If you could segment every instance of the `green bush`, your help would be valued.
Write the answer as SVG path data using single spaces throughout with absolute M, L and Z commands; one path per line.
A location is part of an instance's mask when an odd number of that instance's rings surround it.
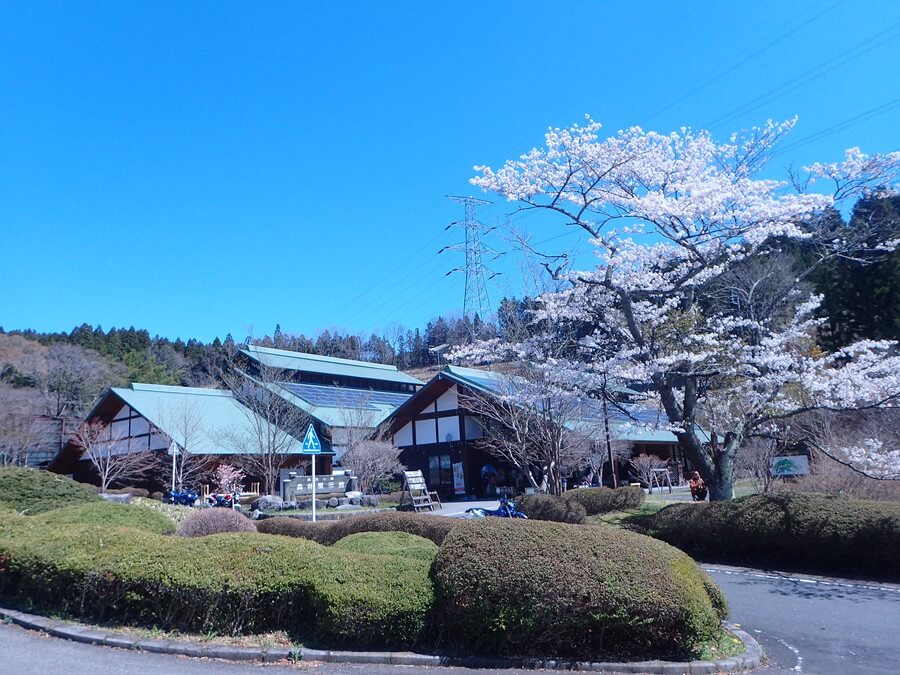
M 585 507 L 586 513 L 589 516 L 615 511 L 623 511 L 637 508 L 644 502 L 645 494 L 641 488 L 634 486 L 626 486 L 614 489 L 604 487 L 596 488 L 579 488 L 563 492 L 563 498 L 576 501 Z
M 434 543 L 425 538 L 403 532 L 361 532 L 342 538 L 332 546 L 337 549 L 349 552 L 376 555 L 396 555 L 416 558 L 430 563 L 437 554 L 438 548 Z
M 256 521 L 257 530 L 261 533 L 302 538 L 320 543 L 324 543 L 324 534 L 331 522 L 314 522 L 288 517 L 272 517 Z
M 330 545 L 351 534 L 362 532 L 403 532 L 425 538 L 440 546 L 447 534 L 459 524 L 460 520 L 439 516 L 403 512 L 390 511 L 381 513 L 353 516 L 332 522 L 325 531 L 322 543 Z
M 58 509 L 33 517 L 43 523 L 55 525 L 70 525 L 74 524 L 95 525 L 102 525 L 114 527 L 128 527 L 145 530 L 159 534 L 172 534 L 175 530 L 175 523 L 164 515 L 151 509 L 134 506 L 100 502 Z
M 0 467 L 0 502 L 5 503 L 16 511 L 30 515 L 68 506 L 102 501 L 98 495 L 69 478 L 46 471 L 40 471 L 35 469 Z
M 833 574 L 860 574 L 900 581 L 900 504 L 792 492 L 770 495 L 754 495 L 727 502 L 672 505 L 641 521 L 644 531 L 684 550 L 699 559 L 762 566 L 770 566 Z
M 524 513 L 531 519 L 577 524 L 583 523 L 586 516 L 586 510 L 579 502 L 561 497 L 547 494 L 538 494 L 518 497 L 515 502 L 516 508 Z
M 257 534 L 224 534 L 189 540 L 129 529 L 81 525 L 61 527 L 41 523 L 35 519 L 13 516 L 0 522 L 0 598 L 20 607 L 75 616 L 88 621 L 107 621 L 199 633 L 233 633 L 284 630 L 307 644 L 328 647 L 410 649 L 422 642 L 433 600 L 428 561 L 406 556 L 370 555 L 324 547 L 305 540 Z
M 445 537 L 460 521 L 452 518 L 422 514 L 390 511 L 381 513 L 350 516 L 339 520 L 314 523 L 293 518 L 283 517 L 269 518 L 259 521 L 257 528 L 262 532 L 309 539 L 325 545 L 331 545 L 349 535 L 362 532 L 404 532 L 425 538 L 439 546 Z
M 559 523 L 491 518 L 465 521 L 447 536 L 432 567 L 435 592 L 435 625 L 439 627 L 439 639 L 444 648 L 476 653 L 592 659 L 612 657 L 686 657 L 719 633 L 719 615 L 708 590 L 714 587 L 691 558 L 666 544 L 638 534 L 607 527 L 579 527 Z
M 203 537 L 216 534 L 246 532 L 257 532 L 254 522 L 239 512 L 229 508 L 209 508 L 196 510 L 177 525 L 177 535 L 183 537 Z

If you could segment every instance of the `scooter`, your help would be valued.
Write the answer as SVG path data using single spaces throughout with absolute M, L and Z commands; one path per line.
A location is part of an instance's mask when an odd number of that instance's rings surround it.
M 486 509 L 478 507 L 467 509 L 466 512 L 471 517 L 479 518 L 482 517 L 494 517 L 513 518 L 528 519 L 527 515 L 516 509 L 514 502 L 511 502 L 505 495 L 500 497 L 500 507 L 495 510 Z
M 209 507 L 239 509 L 238 503 L 239 493 L 227 493 L 223 494 L 211 494 L 206 497 L 206 502 Z
M 180 490 L 170 491 L 169 500 L 171 504 L 193 507 L 199 496 L 192 490 Z

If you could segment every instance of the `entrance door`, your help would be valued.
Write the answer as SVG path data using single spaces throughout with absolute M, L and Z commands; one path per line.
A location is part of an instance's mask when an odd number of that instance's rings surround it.
M 428 457 L 428 484 L 430 489 L 438 492 L 442 495 L 453 494 L 453 476 L 450 454 L 444 454 L 442 455 L 433 455 Z

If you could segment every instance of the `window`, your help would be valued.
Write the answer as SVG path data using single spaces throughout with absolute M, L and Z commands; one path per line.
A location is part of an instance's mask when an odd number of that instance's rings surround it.
M 429 471 L 428 469 L 429 478 L 428 482 L 430 487 L 434 489 L 441 485 L 452 485 L 453 481 L 452 469 L 450 455 L 434 455 L 429 457 Z

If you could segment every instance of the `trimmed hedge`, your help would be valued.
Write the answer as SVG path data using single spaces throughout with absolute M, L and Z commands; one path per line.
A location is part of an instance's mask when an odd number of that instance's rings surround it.
M 314 522 L 288 517 L 273 517 L 256 521 L 257 530 L 261 533 L 293 537 L 306 539 L 320 543 L 324 541 L 324 532 L 331 523 L 327 522 Z
M 762 566 L 772 566 L 832 574 L 859 574 L 900 581 L 900 503 L 878 502 L 795 492 L 768 495 L 755 495 L 731 501 L 673 505 L 641 520 L 642 527 L 649 534 L 678 547 L 699 559 Z
M 627 486 L 614 489 L 605 487 L 593 488 L 576 488 L 563 493 L 562 498 L 576 501 L 585 507 L 586 513 L 590 516 L 615 511 L 621 511 L 638 508 L 643 502 L 645 498 L 645 493 L 640 487 L 632 486 Z
M 319 543 L 329 546 L 349 535 L 361 532 L 404 532 L 428 539 L 439 546 L 450 531 L 459 524 L 460 520 L 445 517 L 403 512 L 385 512 L 376 514 L 356 515 L 337 520 L 317 523 L 284 517 L 269 518 L 259 521 L 257 527 L 260 532 L 310 539 Z
M 437 554 L 439 548 L 432 542 L 425 538 L 403 532 L 361 532 L 342 538 L 332 546 L 336 549 L 354 553 L 410 557 L 431 563 Z
M 324 547 L 309 541 L 256 534 L 224 534 L 188 540 L 129 529 L 79 525 L 61 528 L 16 515 L 0 522 L 0 598 L 24 608 L 61 613 L 92 621 L 149 626 L 199 633 L 232 633 L 283 630 L 310 645 L 412 649 L 423 640 L 433 600 L 428 561 L 406 556 L 369 555 Z
M 0 469 L 0 502 L 5 503 L 16 511 L 31 515 L 69 506 L 103 501 L 98 495 L 74 481 L 61 475 L 35 469 L 6 467 Z
M 583 523 L 587 514 L 585 508 L 577 501 L 547 494 L 536 494 L 518 497 L 515 501 L 516 508 L 524 513 L 531 519 L 576 524 Z
M 44 524 L 57 525 L 70 525 L 74 524 L 93 525 L 101 525 L 113 527 L 130 527 L 160 534 L 170 534 L 175 532 L 175 523 L 164 515 L 151 509 L 105 502 L 101 502 L 58 509 L 33 517 Z
M 446 647 L 476 653 L 597 659 L 612 657 L 686 657 L 719 634 L 720 616 L 708 591 L 715 587 L 689 556 L 663 543 L 637 534 L 613 528 L 578 527 L 559 523 L 488 518 L 466 521 L 448 535 L 435 560 L 432 574 L 435 586 L 435 626 L 439 626 L 441 643 Z M 721 595 L 716 593 L 715 604 L 721 603 Z
M 177 535 L 183 537 L 202 537 L 216 534 L 246 532 L 256 532 L 257 529 L 253 521 L 235 510 L 224 508 L 208 508 L 194 511 L 178 524 Z

